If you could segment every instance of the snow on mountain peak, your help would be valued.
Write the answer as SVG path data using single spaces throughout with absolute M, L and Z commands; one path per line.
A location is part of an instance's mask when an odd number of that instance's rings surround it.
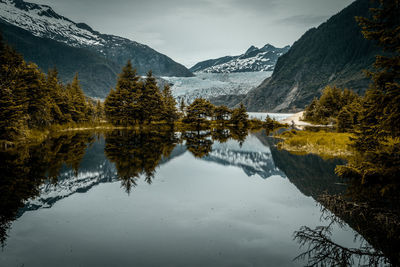
M 21 0 L 0 0 L 0 18 L 6 22 L 24 29 L 39 37 L 44 37 L 53 39 L 57 41 L 63 42 L 73 46 L 84 46 L 101 45 L 104 41 L 97 35 L 89 30 L 82 27 L 78 27 L 74 22 L 64 17 L 59 15 L 50 7 L 45 5 L 41 5 L 25 2 Z
M 194 72 L 215 73 L 224 73 L 243 72 L 266 71 L 273 71 L 278 58 L 289 50 L 290 46 L 287 46 L 283 48 L 277 48 L 270 44 L 266 44 L 263 48 L 258 48 L 252 45 L 244 54 L 236 56 L 230 57 L 224 57 L 216 59 L 203 61 L 198 63 L 189 70 Z

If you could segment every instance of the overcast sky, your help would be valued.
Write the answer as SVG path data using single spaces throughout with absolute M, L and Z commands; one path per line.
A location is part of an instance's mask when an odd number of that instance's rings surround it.
M 58 13 L 76 22 L 84 22 L 100 32 L 122 36 L 146 44 L 160 52 L 189 67 L 202 60 L 229 55 L 237 55 L 243 53 L 251 44 L 259 47 L 269 43 L 279 47 L 290 45 L 300 37 L 309 28 L 317 26 L 350 4 L 354 0 L 26 0 L 30 2 L 46 4 L 52 7 Z

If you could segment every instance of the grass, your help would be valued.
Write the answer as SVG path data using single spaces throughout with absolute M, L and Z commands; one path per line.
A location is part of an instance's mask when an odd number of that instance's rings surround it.
M 350 144 L 351 144 L 351 140 L 352 134 L 348 133 L 341 133 L 321 131 L 316 132 L 308 131 L 300 131 L 290 130 L 292 131 L 287 131 L 278 136 L 283 141 L 278 144 L 278 148 L 286 150 L 293 153 L 302 154 L 317 154 L 325 158 L 333 158 L 337 157 L 342 158 L 347 158 L 353 154 Z

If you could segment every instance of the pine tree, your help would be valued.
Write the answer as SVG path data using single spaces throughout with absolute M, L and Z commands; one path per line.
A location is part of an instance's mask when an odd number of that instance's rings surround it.
M 104 119 L 105 114 L 104 110 L 104 106 L 102 102 L 99 100 L 97 100 L 95 106 L 95 114 L 94 116 L 96 121 L 102 121 L 100 120 Z
M 351 130 L 354 125 L 354 123 L 353 114 L 349 111 L 347 107 L 344 107 L 339 113 L 337 117 L 337 131 L 342 133 Z
M 77 73 L 74 77 L 72 82 L 68 88 L 68 89 L 74 109 L 71 115 L 74 122 L 83 122 L 88 121 L 87 115 L 88 109 L 87 103 L 86 102 L 86 98 L 80 86 L 78 75 Z
M 142 108 L 144 120 L 145 120 L 149 123 L 153 121 L 159 121 L 161 118 L 162 108 L 163 104 L 162 97 L 155 78 L 152 74 L 152 71 L 149 71 L 146 78 L 140 99 L 140 102 L 143 108 Z
M 116 87 L 116 92 L 119 97 L 119 105 L 120 112 L 119 116 L 122 124 L 126 125 L 131 124 L 135 124 L 136 120 L 140 117 L 140 115 L 142 108 L 141 104 L 139 100 L 141 93 L 141 89 L 142 85 L 139 81 L 139 77 L 137 76 L 136 71 L 133 67 L 129 59 L 126 65 L 119 76 Z
M 247 126 L 248 124 L 248 116 L 247 111 L 242 102 L 240 105 L 240 106 L 232 111 L 232 114 L 230 122 L 238 126 Z
M 52 68 L 54 69 L 49 69 L 46 80 L 46 84 L 45 87 L 49 94 L 52 101 L 50 107 L 51 116 L 53 119 L 53 123 L 60 123 L 58 124 L 66 123 L 71 121 L 71 116 L 68 116 L 69 110 L 65 107 L 69 104 L 65 103 L 68 99 L 65 96 L 62 85 L 59 80 L 57 68 Z
M 119 123 L 119 116 L 120 110 L 118 104 L 117 94 L 115 90 L 111 88 L 110 92 L 105 100 L 104 105 L 104 109 L 106 117 L 112 124 L 114 124 L 118 125 Z
M 26 120 L 26 116 L 25 114 L 26 110 L 25 106 L 27 102 L 24 90 L 15 86 L 19 78 L 23 62 L 22 57 L 11 48 L 3 43 L 0 34 L 0 139 L 8 140 L 10 141 L 20 136 L 25 128 L 24 125 Z
M 199 128 L 202 124 L 207 122 L 207 118 L 213 116 L 214 105 L 212 105 L 209 101 L 202 98 L 199 98 L 194 100 L 194 102 L 187 107 L 186 115 L 184 119 L 184 122 L 188 123 L 192 123 L 196 125 Z
M 223 122 L 229 121 L 229 120 L 231 116 L 232 112 L 229 108 L 224 105 L 220 106 L 215 107 L 214 112 L 214 119 L 218 121 Z
M 172 95 L 171 89 L 169 85 L 165 85 L 162 94 L 163 106 L 162 111 L 163 109 L 162 115 L 162 119 L 166 121 L 167 123 L 172 124 L 179 118 L 176 106 L 176 102 L 173 96 Z
M 52 123 L 53 119 L 51 116 L 51 99 L 49 94 L 45 87 L 46 82 L 45 75 L 38 69 L 37 65 L 31 63 L 24 66 L 21 72 L 21 76 L 17 83 L 16 87 L 20 88 L 26 92 L 27 99 L 28 103 L 27 107 L 28 119 L 28 124 L 29 128 L 42 128 L 48 126 Z

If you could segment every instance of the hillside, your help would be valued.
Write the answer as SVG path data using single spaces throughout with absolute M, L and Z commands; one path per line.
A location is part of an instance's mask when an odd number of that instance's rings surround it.
M 370 80 L 365 77 L 363 70 L 371 68 L 376 56 L 380 51 L 372 42 L 365 40 L 360 32 L 360 28 L 355 20 L 355 16 L 367 17 L 372 3 L 368 0 L 357 0 L 317 28 L 313 28 L 308 31 L 297 41 L 293 45 L 287 53 L 278 59 L 273 75 L 256 88 L 250 91 L 243 102 L 250 111 L 297 111 L 302 109 L 311 102 L 314 97 L 320 96 L 322 89 L 327 85 L 335 85 L 350 88 L 358 93 L 362 93 L 367 89 Z
M 115 63 L 87 49 L 83 49 L 72 47 L 67 45 L 50 39 L 37 37 L 33 35 L 29 32 L 17 27 L 5 23 L 0 20 L 0 30 L 5 40 L 19 52 L 23 51 L 23 55 L 26 61 L 30 61 L 36 63 L 45 73 L 50 68 L 57 67 L 62 81 L 67 82 L 72 81 L 74 75 L 78 71 L 80 81 L 83 88 L 88 96 L 104 98 L 107 95 L 111 87 L 115 86 L 117 74 L 120 70 L 119 66 Z

